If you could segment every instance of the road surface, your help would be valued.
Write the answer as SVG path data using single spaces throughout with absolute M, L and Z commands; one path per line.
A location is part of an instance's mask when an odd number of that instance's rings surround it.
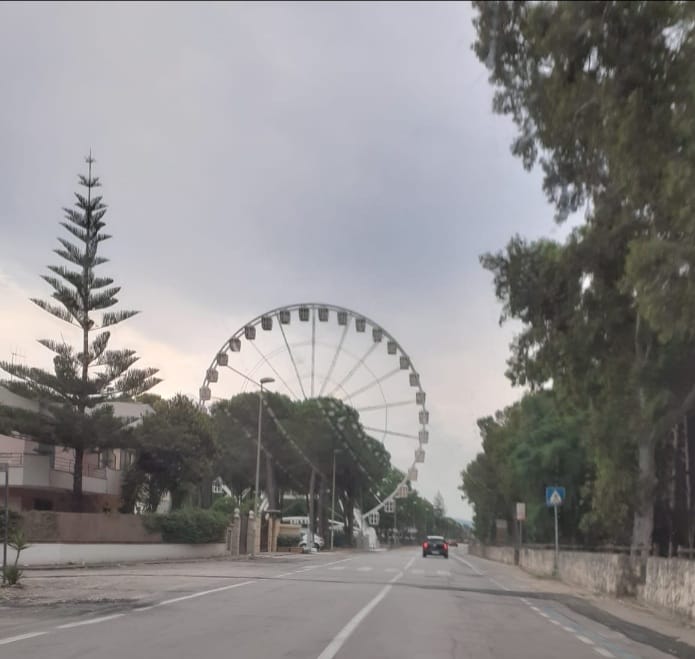
M 269 659 L 280 657 L 307 659 L 401 659 L 405 658 L 532 659 L 663 658 L 669 656 L 693 656 L 693 649 L 677 648 L 667 655 L 669 639 L 650 636 L 642 629 L 607 622 L 597 613 L 549 594 L 522 592 L 512 578 L 496 564 L 470 556 L 462 549 L 452 550 L 449 560 L 438 557 L 423 558 L 417 547 L 393 551 L 295 556 L 251 562 L 218 561 L 125 569 L 121 576 L 115 569 L 76 574 L 72 579 L 113 579 L 115 584 L 133 583 L 140 590 L 137 599 L 108 601 L 109 592 L 104 592 L 105 606 L 83 610 L 67 602 L 38 610 L 18 605 L 0 610 L 0 658 L 5 659 L 140 659 L 214 659 L 218 658 Z

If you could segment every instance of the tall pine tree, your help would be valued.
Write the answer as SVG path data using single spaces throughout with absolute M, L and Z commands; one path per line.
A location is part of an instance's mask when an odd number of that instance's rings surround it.
M 88 174 L 78 176 L 84 193 L 76 192 L 75 209 L 64 208 L 65 220 L 60 223 L 75 240 L 58 239 L 61 247 L 53 251 L 69 265 L 47 266 L 52 274 L 41 276 L 53 288 L 52 301 L 32 299 L 40 308 L 79 330 L 81 335 L 81 345 L 74 347 L 65 342 L 43 339 L 38 341 L 55 354 L 53 372 L 1 361 L 0 368 L 18 379 L 46 404 L 51 417 L 48 432 L 40 439 L 74 449 L 73 497 L 75 509 L 82 509 L 84 451 L 117 446 L 123 442 L 127 420 L 115 419 L 109 402 L 138 395 L 150 389 L 160 382 L 155 368 L 132 368 L 138 359 L 133 349 L 108 350 L 111 333 L 109 328 L 136 315 L 137 311 L 113 311 L 120 289 L 110 277 L 97 276 L 95 269 L 109 260 L 98 254 L 101 243 L 111 237 L 104 232 L 106 207 L 97 191 L 100 186 L 99 178 L 92 174 L 94 160 L 91 153 L 86 159 Z

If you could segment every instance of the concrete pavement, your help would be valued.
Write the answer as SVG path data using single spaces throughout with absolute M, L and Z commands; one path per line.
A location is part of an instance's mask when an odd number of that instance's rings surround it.
M 48 606 L 27 603 L 0 608 L 0 658 L 15 659 L 93 657 L 97 659 L 149 658 L 234 657 L 245 659 L 291 657 L 312 659 L 393 658 L 563 659 L 695 657 L 695 648 L 664 639 L 637 625 L 622 626 L 584 602 L 584 610 L 562 594 L 524 589 L 502 567 L 452 549 L 450 560 L 434 557 L 423 559 L 417 547 L 387 552 L 300 556 L 250 562 L 211 561 L 206 563 L 132 567 L 122 571 L 98 571 L 64 577 L 101 585 L 103 603 L 91 599 L 87 605 L 68 600 Z

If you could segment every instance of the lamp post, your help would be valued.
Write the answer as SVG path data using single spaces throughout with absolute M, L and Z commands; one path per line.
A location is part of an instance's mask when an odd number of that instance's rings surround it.
M 257 442 L 256 470 L 255 477 L 254 504 L 254 523 L 258 530 L 259 498 L 258 493 L 259 489 L 260 473 L 261 442 L 262 426 L 262 419 L 263 399 L 264 385 L 275 382 L 274 378 L 267 377 L 260 380 L 259 399 L 258 425 Z M 254 535 L 254 545 L 251 549 L 251 555 L 255 555 L 255 533 Z

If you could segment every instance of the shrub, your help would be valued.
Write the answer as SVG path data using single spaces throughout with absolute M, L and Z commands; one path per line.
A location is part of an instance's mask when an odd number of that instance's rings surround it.
M 223 514 L 230 519 L 233 515 L 234 511 L 238 506 L 236 499 L 229 496 L 223 496 L 215 499 L 211 507 L 212 511 Z
M 20 529 L 21 521 L 21 516 L 17 511 L 9 510 L 9 531 L 8 535 L 11 536 Z M 4 535 L 4 529 L 5 521 L 4 512 L 0 510 L 0 542 Z
M 21 576 L 22 572 L 17 565 L 9 565 L 5 568 L 4 573 L 5 579 L 8 585 L 14 585 L 18 584 Z
M 186 508 L 166 514 L 160 514 L 147 515 L 144 520 L 145 526 L 151 532 L 161 532 L 163 541 L 170 543 L 196 544 L 222 542 L 224 537 L 228 522 L 227 516 L 219 511 L 194 508 Z
M 300 535 L 279 534 L 277 540 L 277 547 L 288 547 L 297 546 L 299 543 Z

